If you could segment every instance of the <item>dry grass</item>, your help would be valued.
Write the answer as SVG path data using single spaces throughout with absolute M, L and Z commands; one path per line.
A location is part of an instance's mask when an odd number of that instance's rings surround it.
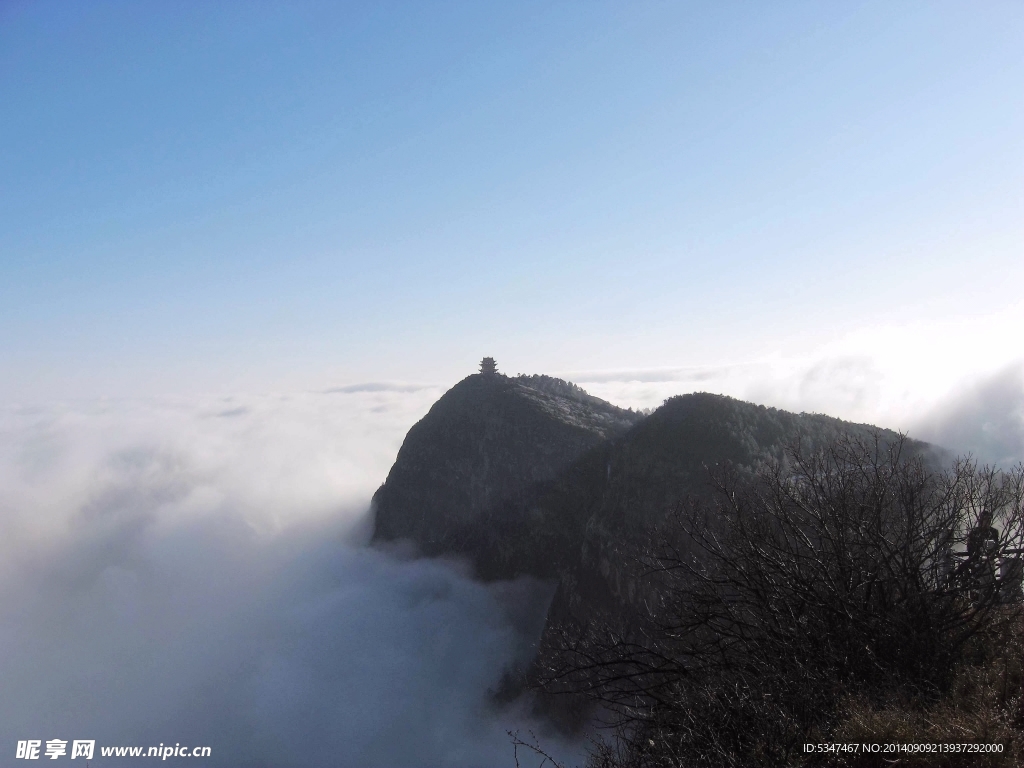
M 992 641 L 995 651 L 985 664 L 965 667 L 957 676 L 953 688 L 939 701 L 924 707 L 906 699 L 891 702 L 884 706 L 874 706 L 862 698 L 851 698 L 845 703 L 843 720 L 832 736 L 833 741 L 853 743 L 904 744 L 946 744 L 955 743 L 1002 744 L 1003 752 L 963 754 L 949 753 L 857 755 L 824 762 L 828 764 L 861 767 L 902 765 L 925 766 L 1017 766 L 1024 764 L 1024 673 L 1024 631 L 1019 623 L 1010 635 Z

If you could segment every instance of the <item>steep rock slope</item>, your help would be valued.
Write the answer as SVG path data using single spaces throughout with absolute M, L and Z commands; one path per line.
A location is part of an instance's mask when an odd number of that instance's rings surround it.
M 463 554 L 474 560 L 481 574 L 498 577 L 531 570 L 510 559 L 500 567 L 486 555 L 499 546 L 503 531 L 527 527 L 522 517 L 535 486 L 555 477 L 581 455 L 625 431 L 642 417 L 607 403 L 564 381 L 540 376 L 512 378 L 496 374 L 471 375 L 449 390 L 409 432 L 387 479 L 374 496 L 375 541 L 412 538 L 425 554 Z

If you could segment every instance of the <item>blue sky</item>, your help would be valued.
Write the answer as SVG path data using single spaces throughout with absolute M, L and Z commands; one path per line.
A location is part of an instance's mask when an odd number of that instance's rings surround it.
M 909 358 L 947 359 L 939 374 L 916 362 L 903 385 L 991 370 L 1020 356 L 1024 311 L 1024 5 L 1007 3 L 362 3 L 4 2 L 0 12 L 0 396 L 17 402 L 45 398 L 326 386 L 367 380 L 456 381 L 488 353 L 508 372 L 567 372 L 745 365 L 773 359 L 870 358 L 877 367 Z

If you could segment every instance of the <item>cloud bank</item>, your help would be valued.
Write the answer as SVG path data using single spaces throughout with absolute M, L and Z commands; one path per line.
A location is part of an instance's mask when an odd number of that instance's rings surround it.
M 1024 361 L 1009 366 L 993 375 L 982 378 L 960 388 L 921 418 L 916 431 L 924 439 L 970 453 L 980 462 L 1008 468 L 1019 462 L 1024 462 Z
M 99 745 L 211 745 L 213 760 L 188 763 L 237 766 L 512 765 L 507 728 L 536 727 L 519 711 L 491 706 L 488 695 L 507 667 L 527 660 L 542 623 L 550 587 L 526 580 L 494 585 L 476 584 L 451 563 L 401 558 L 365 547 L 367 498 L 388 470 L 407 427 L 426 410 L 440 391 L 354 388 L 346 392 L 188 402 L 124 402 L 3 412 L 0 417 L 0 746 L 13 759 L 17 739 L 95 739 Z M 564 757 L 574 750 L 546 738 Z

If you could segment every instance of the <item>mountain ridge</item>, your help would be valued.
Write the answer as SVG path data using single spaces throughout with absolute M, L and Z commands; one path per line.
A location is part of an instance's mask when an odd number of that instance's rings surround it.
M 409 432 L 388 477 L 373 498 L 374 542 L 411 538 L 425 556 L 452 555 L 468 559 L 478 577 L 490 580 L 530 576 L 556 582 L 540 647 L 555 627 L 569 623 L 583 624 L 600 615 L 626 616 L 640 598 L 629 556 L 681 503 L 711 496 L 710 472 L 725 468 L 741 480 L 751 480 L 766 462 L 786 461 L 786 447 L 798 441 L 811 450 L 844 435 L 887 443 L 900 437 L 895 432 L 819 414 L 797 414 L 706 392 L 674 396 L 648 415 L 622 409 L 593 396 L 574 384 L 550 377 L 475 374 L 451 388 Z M 912 451 L 926 452 L 935 450 L 923 442 L 906 441 Z

